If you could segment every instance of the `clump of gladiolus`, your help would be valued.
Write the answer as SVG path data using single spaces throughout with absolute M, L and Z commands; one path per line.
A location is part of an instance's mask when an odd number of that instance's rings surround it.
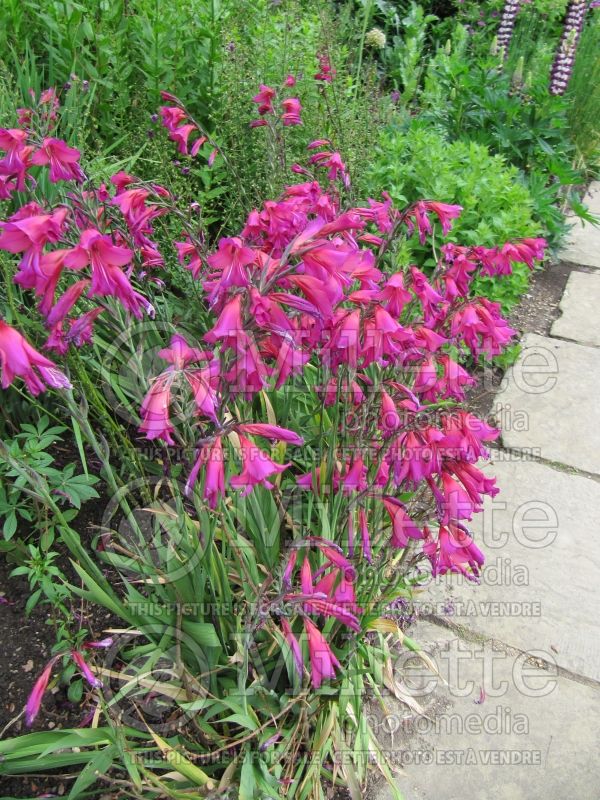
M 318 621 L 332 618 L 351 631 L 359 631 L 361 611 L 354 600 L 357 567 L 372 562 L 372 539 L 387 538 L 387 552 L 418 546 L 436 576 L 451 570 L 476 581 L 484 559 L 466 525 L 482 508 L 483 496 L 497 494 L 496 482 L 475 466 L 499 432 L 459 406 L 475 379 L 451 356 L 458 351 L 475 359 L 499 355 L 515 336 L 494 302 L 468 296 L 475 275 L 507 275 L 515 262 L 532 266 L 543 257 L 545 242 L 538 238 L 492 248 L 444 245 L 435 271 L 429 276 L 416 266 L 390 275 L 385 273 L 385 254 L 396 237 L 417 235 L 424 243 L 438 222 L 446 235 L 461 208 L 425 199 L 399 212 L 387 196 L 364 207 L 341 208 L 338 193 L 312 180 L 288 186 L 281 197 L 251 212 L 240 235 L 222 239 L 197 275 L 216 320 L 203 339 L 209 350 L 193 348 L 177 334 L 161 355 L 169 365 L 155 380 L 142 406 L 142 431 L 149 437 L 175 445 L 170 392 L 175 373 L 190 385 L 190 407 L 198 437 L 197 458 L 187 480 L 188 493 L 197 492 L 212 510 L 233 491 L 275 490 L 284 475 L 318 497 L 326 488 L 347 498 L 344 544 L 313 537 L 293 543 L 283 569 L 281 601 L 294 607 L 293 614 L 275 613 L 300 675 L 303 666 L 299 624 L 307 639 L 313 687 L 334 676 L 341 664 Z M 324 380 L 314 391 L 325 406 L 338 404 L 363 421 L 348 452 L 340 446 L 298 474 L 303 438 L 296 431 L 269 424 L 239 421 L 235 411 L 261 392 L 298 384 L 310 364 Z M 299 570 L 300 586 L 293 590 L 298 548 L 314 544 L 323 562 L 314 573 L 306 555 Z M 293 459 L 280 464 L 254 437 L 287 443 L 295 448 Z M 409 491 L 429 497 L 427 514 L 416 520 L 400 496 Z M 344 429 L 338 430 L 337 441 L 344 441 Z M 344 179 L 338 171 L 330 179 Z
M 290 648 L 299 675 L 303 674 L 300 627 L 307 641 L 313 687 L 333 678 L 342 665 L 334 650 L 336 630 L 323 633 L 328 618 L 354 634 L 361 629 L 361 610 L 356 600 L 361 571 L 375 562 L 385 565 L 395 551 L 417 550 L 435 575 L 453 571 L 477 581 L 484 558 L 467 526 L 498 487 L 477 465 L 499 432 L 461 406 L 475 379 L 460 363 L 461 356 L 474 360 L 498 356 L 515 336 L 496 303 L 469 294 L 476 275 L 507 276 L 516 262 L 532 267 L 545 254 L 543 239 L 528 239 L 491 248 L 446 243 L 429 274 L 415 265 L 399 272 L 390 256 L 397 238 L 416 236 L 425 244 L 438 224 L 446 237 L 462 208 L 428 199 L 399 210 L 387 195 L 360 206 L 344 206 L 338 184 L 349 185 L 347 169 L 328 139 L 310 143 L 308 165 L 326 168 L 326 188 L 302 165 L 294 168 L 308 179 L 288 186 L 280 197 L 252 210 L 238 235 L 222 238 L 211 253 L 189 225 L 181 242 L 174 242 L 178 257 L 200 286 L 213 317 L 212 328 L 198 334 L 199 347 L 177 333 L 159 354 L 167 366 L 153 379 L 141 406 L 141 432 L 149 439 L 195 449 L 185 488 L 214 513 L 234 493 L 278 492 L 282 481 L 320 498 L 327 493 L 341 497 L 340 527 L 330 537 L 296 536 L 283 557 L 272 620 Z M 164 261 L 152 237 L 154 220 L 168 211 L 171 198 L 164 188 L 118 172 L 107 187 L 81 189 L 77 159 L 63 147 L 37 141 L 27 128 L 0 132 L 6 191 L 24 184 L 34 163 L 73 183 L 64 204 L 49 210 L 32 201 L 1 224 L 0 248 L 21 255 L 15 281 L 34 291 L 50 334 L 45 346 L 60 352 L 89 342 L 94 320 L 118 303 L 131 315 L 153 314 L 149 302 L 132 284 Z M 290 385 L 312 394 L 320 408 L 338 407 L 331 445 L 324 434 L 317 462 L 298 431 L 253 418 L 252 402 L 259 393 L 283 390 Z M 33 392 L 69 386 L 66 377 L 3 322 L 0 343 L 4 387 L 19 375 Z M 192 156 L 199 146 L 181 103 L 161 110 L 172 140 Z M 174 387 L 188 391 L 188 426 L 176 426 L 171 415 Z M 275 114 L 274 91 L 264 86 L 254 99 L 262 119 Z M 298 124 L 300 106 L 284 100 L 282 124 Z M 261 440 L 294 448 L 284 463 Z M 78 301 L 91 305 L 81 316 L 69 317 Z M 407 496 L 420 498 L 417 511 Z

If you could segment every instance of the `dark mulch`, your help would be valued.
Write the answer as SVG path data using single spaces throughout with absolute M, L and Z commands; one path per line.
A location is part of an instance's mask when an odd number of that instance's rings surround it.
M 26 577 L 9 575 L 16 564 L 2 554 L 0 558 L 0 593 L 6 601 L 0 604 L 0 618 L 2 625 L 2 645 L 0 649 L 0 730 L 2 738 L 17 736 L 32 731 L 76 727 L 82 722 L 88 710 L 85 700 L 75 705 L 69 701 L 64 688 L 58 686 L 46 693 L 41 710 L 31 729 L 27 729 L 22 711 L 32 687 L 51 655 L 51 649 L 56 640 L 49 607 L 39 604 L 27 617 L 25 613 L 25 605 L 30 594 Z M 69 781 L 61 777 L 39 778 L 0 775 L 0 800 L 9 797 L 21 798 L 38 796 L 45 793 L 61 796 L 68 792 Z M 85 504 L 75 522 L 75 526 L 86 541 L 91 539 L 95 525 L 99 525 L 107 500 L 101 498 Z M 98 638 L 104 629 L 114 621 L 109 613 L 99 607 L 91 607 L 86 603 L 76 607 L 82 625 Z M 57 563 L 70 581 L 78 581 L 66 553 L 62 553 Z M 57 550 L 62 549 L 58 543 Z

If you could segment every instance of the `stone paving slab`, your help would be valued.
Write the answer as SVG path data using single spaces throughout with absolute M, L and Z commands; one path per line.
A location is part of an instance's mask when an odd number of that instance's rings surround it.
M 505 447 L 524 450 L 536 456 L 600 475 L 600 351 L 596 348 L 529 333 L 522 340 L 522 351 L 515 365 L 507 371 L 493 410 L 502 430 L 502 440 Z
M 558 253 L 559 260 L 600 269 L 600 228 L 592 226 L 591 223 L 584 223 L 578 219 L 573 221 L 573 226 L 569 233 L 567 242 L 563 248 Z
M 584 203 L 594 215 L 600 215 L 600 181 L 593 181 L 590 186 L 584 198 Z
M 441 576 L 417 598 L 417 606 L 477 633 L 521 650 L 537 650 L 544 659 L 577 674 L 600 682 L 600 638 L 598 631 L 600 616 L 600 523 L 598 517 L 600 506 L 600 483 L 592 479 L 569 474 L 533 461 L 515 460 L 514 455 L 499 451 L 484 471 L 496 477 L 501 491 L 495 498 L 486 498 L 483 513 L 475 517 L 471 526 L 477 543 L 487 557 L 479 586 L 459 576 Z
M 569 234 L 565 247 L 558 253 L 561 260 L 596 268 L 600 268 L 600 228 L 593 226 L 589 223 L 584 223 L 574 216 L 573 226 Z M 584 198 L 584 203 L 593 214 L 600 215 L 600 181 L 593 182 Z
M 571 339 L 584 344 L 600 346 L 600 273 L 588 273 L 573 271 L 570 275 L 560 305 L 562 316 L 554 322 L 551 331 L 552 335 Z
M 600 763 L 596 757 L 599 749 L 600 687 L 585 685 L 556 675 L 555 671 L 541 669 L 525 656 L 494 649 L 490 646 L 464 642 L 440 627 L 419 623 L 411 634 L 431 656 L 449 685 L 445 686 L 422 667 L 414 668 L 414 676 L 404 658 L 401 671 L 405 676 L 402 688 L 421 704 L 427 716 L 417 716 L 396 698 L 386 698 L 387 718 L 374 708 L 371 720 L 382 746 L 404 770 L 395 780 L 405 800 L 560 800 L 598 800 L 600 796 Z M 379 783 L 369 794 L 375 800 L 392 800 L 393 794 L 387 785 Z

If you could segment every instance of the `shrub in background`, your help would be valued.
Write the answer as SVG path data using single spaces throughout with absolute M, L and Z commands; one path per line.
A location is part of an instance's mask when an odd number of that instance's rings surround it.
M 417 197 L 437 197 L 443 202 L 460 205 L 463 210 L 450 235 L 450 239 L 473 245 L 477 243 L 489 246 L 511 239 L 538 235 L 542 226 L 533 219 L 533 202 L 526 186 L 520 181 L 517 169 L 507 165 L 502 157 L 490 155 L 486 147 L 473 142 L 459 141 L 452 142 L 417 119 L 406 129 L 390 127 L 382 133 L 379 145 L 372 159 L 365 181 L 364 190 L 367 195 L 373 194 L 378 186 L 385 185 L 395 203 L 402 204 L 413 202 Z M 506 311 L 519 301 L 528 283 L 528 270 L 521 266 L 501 282 L 485 280 L 477 283 L 477 291 L 501 303 Z M 431 268 L 435 266 L 436 260 L 413 239 L 405 247 L 401 255 L 403 266 L 416 262 Z

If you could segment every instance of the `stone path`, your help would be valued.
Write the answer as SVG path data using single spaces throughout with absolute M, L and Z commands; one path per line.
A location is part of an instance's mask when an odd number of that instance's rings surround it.
M 553 324 L 549 336 L 526 334 L 517 363 L 507 372 L 492 409 L 504 433 L 488 469 L 496 477 L 502 493 L 487 502 L 474 530 L 488 558 L 480 586 L 445 577 L 422 593 L 422 620 L 411 633 L 433 659 L 442 676 L 437 678 L 412 659 L 396 671 L 405 680 L 399 694 L 409 694 L 424 710 L 420 717 L 393 696 L 385 700 L 389 716 L 373 715 L 382 745 L 399 767 L 397 786 L 407 800 L 600 800 L 600 228 L 577 224 L 560 259 L 574 264 L 560 306 L 561 316 Z M 593 212 L 600 215 L 600 184 L 596 182 L 585 199 Z M 379 800 L 392 800 L 390 789 L 380 784 L 372 794 Z

